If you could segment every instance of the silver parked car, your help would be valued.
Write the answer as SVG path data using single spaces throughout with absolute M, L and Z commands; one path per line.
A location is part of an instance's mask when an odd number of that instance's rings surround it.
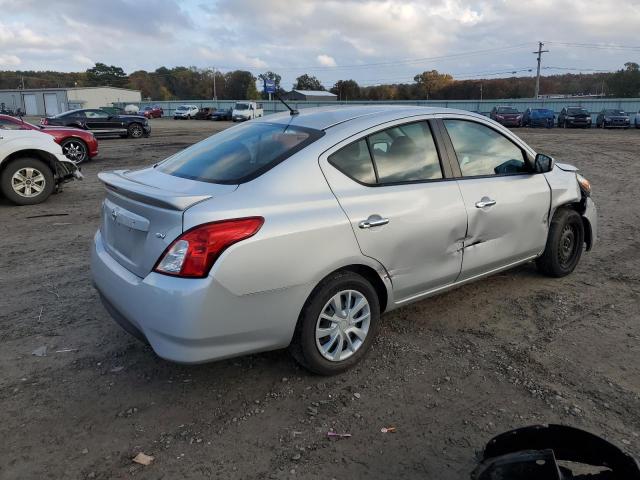
M 93 279 L 108 311 L 125 329 L 149 343 L 159 356 L 176 362 L 195 363 L 290 346 L 295 358 L 308 369 L 321 374 L 340 373 L 360 360 L 374 340 L 382 313 L 534 259 L 541 272 L 558 278 L 575 269 L 584 247 L 591 249 L 596 239 L 596 208 L 590 196 L 590 184 L 574 168 L 537 153 L 507 129 L 486 117 L 468 112 L 436 108 L 384 106 L 308 108 L 295 115 L 277 114 L 227 129 L 151 167 L 99 174 L 107 192 L 102 209 L 102 222 L 92 250 Z

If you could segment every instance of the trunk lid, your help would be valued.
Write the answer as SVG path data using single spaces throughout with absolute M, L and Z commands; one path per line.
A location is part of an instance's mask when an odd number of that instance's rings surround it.
M 124 170 L 101 173 L 97 176 L 105 185 L 108 194 L 102 204 L 100 229 L 105 248 L 116 261 L 133 273 L 142 278 L 149 274 L 160 256 L 171 242 L 183 232 L 183 214 L 186 209 L 195 204 L 208 199 L 233 192 L 237 189 L 237 185 L 225 185 L 195 181 L 169 175 L 152 168 L 135 171 Z

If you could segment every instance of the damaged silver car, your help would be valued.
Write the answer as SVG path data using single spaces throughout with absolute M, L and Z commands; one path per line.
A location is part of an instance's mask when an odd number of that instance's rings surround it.
M 536 152 L 503 126 L 478 114 L 440 108 L 384 106 L 356 106 L 308 109 L 273 115 L 232 127 L 148 168 L 99 174 L 106 188 L 100 231 L 96 233 L 92 256 L 93 279 L 108 311 L 127 330 L 150 344 L 158 355 L 175 362 L 194 363 L 287 347 L 301 364 L 319 374 L 336 374 L 354 365 L 366 354 L 378 330 L 381 314 L 444 291 L 533 260 L 541 272 L 558 278 L 574 271 L 584 250 L 591 250 L 596 240 L 597 219 L 589 182 L 572 167 Z

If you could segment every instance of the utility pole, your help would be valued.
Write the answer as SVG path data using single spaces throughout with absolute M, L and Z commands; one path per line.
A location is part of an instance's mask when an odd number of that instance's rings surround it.
M 480 101 L 484 100 L 483 99 L 483 83 L 480 83 Z
M 547 50 L 541 50 L 545 43 L 541 42 L 538 42 L 538 51 L 531 53 L 537 54 L 537 72 L 535 88 L 535 99 L 539 99 L 539 91 L 540 75 L 541 63 L 542 53 L 550 52 Z
M 213 70 L 213 86 L 214 100 L 217 101 L 216 81 L 216 69 L 214 65 Z

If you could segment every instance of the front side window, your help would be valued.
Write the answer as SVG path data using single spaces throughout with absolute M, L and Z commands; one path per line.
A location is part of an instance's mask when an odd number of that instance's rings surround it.
M 94 119 L 104 119 L 108 118 L 109 114 L 103 111 L 92 110 L 88 110 L 90 111 L 85 111 L 85 114 L 87 118 Z
M 527 172 L 524 153 L 520 148 L 498 132 L 484 125 L 470 121 L 449 119 L 443 120 L 454 148 L 463 177 L 512 174 Z
M 322 136 L 323 132 L 317 130 L 280 124 L 258 123 L 248 123 L 241 126 L 229 129 L 214 135 L 180 152 L 161 163 L 157 168 L 162 172 L 183 178 L 214 183 L 231 184 L 242 183 L 260 175 Z

